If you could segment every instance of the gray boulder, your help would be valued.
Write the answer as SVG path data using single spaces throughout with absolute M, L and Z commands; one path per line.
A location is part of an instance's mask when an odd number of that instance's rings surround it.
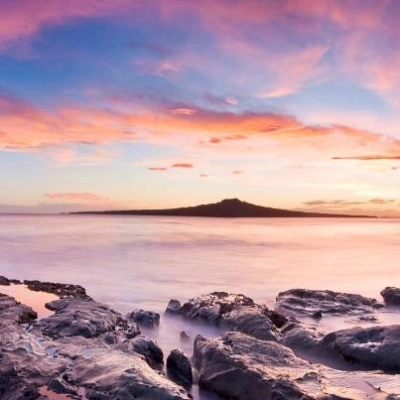
M 351 399 L 383 398 L 383 390 L 380 385 L 384 381 L 388 391 L 386 394 L 393 393 L 393 388 L 400 390 L 395 377 L 389 377 L 390 382 L 385 380 L 387 376 L 377 373 L 373 375 L 368 373 L 337 371 L 318 364 L 311 364 L 304 360 L 299 358 L 288 348 L 276 342 L 259 340 L 247 335 L 237 332 L 231 332 L 218 339 L 207 339 L 198 335 L 195 341 L 193 358 L 199 373 L 199 387 L 210 390 L 227 399 L 244 400 L 265 400 L 280 399 L 301 400 L 322 399 L 326 400 Z
M 225 292 L 216 292 L 191 299 L 182 305 L 176 300 L 171 300 L 166 310 L 167 314 L 180 316 L 186 319 L 203 323 L 225 330 L 240 331 L 251 335 L 257 338 L 267 340 L 277 340 L 278 331 L 277 328 L 268 316 L 270 312 L 266 307 L 256 304 L 252 299 L 240 294 L 229 294 Z
M 287 291 L 279 293 L 276 300 L 275 310 L 282 314 L 297 317 L 306 316 L 316 318 L 321 318 L 324 314 L 335 315 L 356 315 L 368 313 L 372 313 L 377 309 L 384 307 L 374 299 L 355 294 L 350 294 L 335 292 L 327 290 L 322 290 L 292 289 Z
M 170 378 L 175 382 L 183 386 L 190 386 L 193 382 L 193 376 L 191 364 L 189 359 L 184 352 L 179 349 L 174 349 L 170 354 L 167 359 L 167 373 Z
M 126 340 L 120 345 L 116 347 L 127 353 L 134 353 L 142 355 L 150 367 L 157 370 L 162 370 L 164 363 L 164 357 L 162 349 L 158 345 L 154 340 L 142 335 L 140 335 L 130 340 Z

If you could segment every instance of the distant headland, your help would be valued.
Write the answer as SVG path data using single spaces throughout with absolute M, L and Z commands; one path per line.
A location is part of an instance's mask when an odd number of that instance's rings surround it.
M 241 218 L 339 218 L 374 218 L 370 216 L 341 214 L 320 213 L 297 211 L 275 208 L 259 206 L 235 198 L 233 199 L 225 199 L 220 202 L 195 206 L 166 209 L 150 209 L 128 210 L 117 210 L 95 211 L 74 212 L 70 214 L 95 214 L 118 215 L 131 215 L 154 216 L 174 216 L 197 217 Z

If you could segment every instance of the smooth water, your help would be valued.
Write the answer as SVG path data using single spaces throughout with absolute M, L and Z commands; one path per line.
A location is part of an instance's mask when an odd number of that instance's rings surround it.
M 329 289 L 379 297 L 379 291 L 386 286 L 400 286 L 400 220 L 372 219 L 225 219 L 174 217 L 78 216 L 61 215 L 57 216 L 0 216 L 0 273 L 8 277 L 80 284 L 86 288 L 89 295 L 123 312 L 139 307 L 163 312 L 170 298 L 184 299 L 217 290 L 243 293 L 261 302 L 271 303 L 278 292 L 291 288 Z

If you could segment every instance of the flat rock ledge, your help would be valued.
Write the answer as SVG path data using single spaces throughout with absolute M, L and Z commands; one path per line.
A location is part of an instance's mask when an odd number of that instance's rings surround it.
M 283 314 L 297 317 L 306 316 L 318 319 L 325 315 L 360 315 L 372 313 L 376 310 L 385 307 L 375 299 L 365 297 L 360 295 L 335 292 L 327 290 L 322 290 L 292 289 L 287 291 L 279 293 L 276 299 L 275 311 Z

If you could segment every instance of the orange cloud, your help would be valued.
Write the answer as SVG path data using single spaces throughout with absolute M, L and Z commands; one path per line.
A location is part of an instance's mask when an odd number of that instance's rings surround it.
M 400 155 L 367 155 L 363 156 L 347 156 L 339 157 L 341 156 L 333 157 L 331 158 L 334 160 L 357 160 L 364 161 L 385 160 L 400 160 Z
M 189 163 L 176 163 L 172 165 L 172 168 L 192 168 L 194 167 L 193 164 Z
M 97 145 L 118 142 L 140 142 L 159 143 L 180 146 L 195 146 L 204 150 L 222 151 L 235 148 L 243 152 L 250 152 L 263 148 L 268 148 L 273 151 L 281 147 L 298 151 L 301 147 L 316 150 L 323 156 L 329 158 L 338 158 L 337 153 L 345 148 L 347 153 L 361 154 L 364 160 L 381 159 L 397 159 L 400 152 L 400 140 L 391 137 L 341 125 L 320 126 L 306 125 L 292 116 L 273 113 L 241 113 L 221 112 L 197 109 L 196 114 L 172 114 L 166 110 L 141 109 L 136 112 L 119 111 L 116 107 L 101 109 L 69 105 L 52 112 L 33 107 L 25 102 L 0 93 L 0 149 L 19 151 L 42 151 L 59 146 L 69 146 L 77 144 Z M 77 155 L 71 151 L 61 151 L 59 158 L 65 163 L 74 162 L 94 164 L 108 159 L 114 155 L 106 150 Z M 178 163 L 173 168 L 183 167 L 179 164 L 185 164 L 188 169 L 188 163 Z M 246 140 L 246 147 L 238 143 Z

